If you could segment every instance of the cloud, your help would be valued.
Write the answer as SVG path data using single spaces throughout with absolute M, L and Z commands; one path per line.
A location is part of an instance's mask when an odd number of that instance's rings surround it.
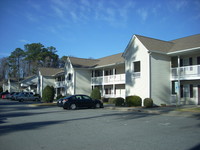
M 148 12 L 147 9 L 143 8 L 139 9 L 137 11 L 138 14 L 141 18 L 143 22 L 145 22 L 148 16 Z
M 38 17 L 35 17 L 33 14 L 29 13 L 25 13 L 25 17 L 30 21 L 33 22 L 38 22 Z
M 93 20 L 96 21 L 103 21 L 107 23 L 112 26 L 117 26 L 126 24 L 128 19 L 129 14 L 133 9 L 135 7 L 135 3 L 131 0 L 123 1 L 117 1 L 117 2 L 113 0 L 106 1 L 100 0 L 96 1 L 84 0 L 77 1 L 71 0 L 52 0 L 51 3 L 51 7 L 54 13 L 54 15 L 62 19 L 62 20 L 66 20 L 71 21 L 75 23 L 87 23 Z
M 20 39 L 19 42 L 24 43 L 30 43 L 30 41 L 24 39 Z

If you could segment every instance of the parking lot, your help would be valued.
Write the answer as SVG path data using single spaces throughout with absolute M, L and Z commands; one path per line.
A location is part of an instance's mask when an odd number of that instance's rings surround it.
M 4 100 L 0 99 L 0 149 L 5 150 L 14 150 L 18 149 L 23 150 L 56 150 L 72 149 L 81 150 L 87 150 L 91 149 L 98 150 L 130 150 L 137 149 L 141 150 L 150 149 L 174 149 L 179 150 L 200 149 L 200 121 L 199 115 L 188 116 L 165 114 L 161 115 L 155 114 L 150 114 L 142 112 L 130 112 L 105 109 L 89 109 L 67 110 L 63 110 L 62 108 L 54 106 L 32 107 L 28 105 L 36 102 L 27 102 L 21 103 L 14 101 Z

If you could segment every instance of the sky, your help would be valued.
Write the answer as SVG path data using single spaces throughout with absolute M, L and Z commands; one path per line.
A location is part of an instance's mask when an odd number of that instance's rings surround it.
M 158 39 L 168 41 L 200 33 L 200 0 L 0 0 L 0 58 L 9 56 L 16 48 L 20 48 L 24 49 L 24 45 L 34 43 L 42 43 L 45 47 L 54 46 L 57 50 L 58 57 L 67 56 L 71 56 L 83 58 L 100 58 L 111 55 L 124 52 L 125 49 L 132 36 L 136 34 Z

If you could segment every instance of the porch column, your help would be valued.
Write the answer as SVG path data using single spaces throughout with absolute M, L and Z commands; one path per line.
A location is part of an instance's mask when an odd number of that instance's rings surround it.
M 178 95 L 177 93 L 178 97 L 178 105 L 180 105 L 180 98 L 181 100 L 180 93 L 180 56 L 178 56 Z
M 105 94 L 104 85 L 104 70 L 103 68 L 103 73 L 102 86 L 102 96 L 106 95 Z

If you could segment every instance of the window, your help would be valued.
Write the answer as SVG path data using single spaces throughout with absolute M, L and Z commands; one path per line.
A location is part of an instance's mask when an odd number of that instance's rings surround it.
M 87 96 L 83 96 L 82 95 L 83 99 L 88 100 L 92 99 L 91 98 Z
M 194 85 L 190 84 L 190 98 L 193 98 L 193 86 Z
M 133 72 L 140 72 L 140 61 L 136 61 L 138 62 L 133 62 Z
M 182 99 L 183 97 L 183 92 L 184 94 L 183 88 L 184 90 L 183 85 L 181 85 L 180 88 L 180 95 Z
M 140 72 L 141 70 L 140 65 L 141 67 L 140 61 L 135 61 L 137 62 L 133 62 L 133 78 L 139 78 L 140 76 Z
M 176 82 L 174 81 L 172 81 L 172 94 L 177 94 L 176 91 Z
M 200 65 L 200 56 L 198 56 L 197 59 L 197 65 Z
M 72 74 L 70 72 L 68 75 L 68 79 L 69 81 L 72 80 Z

